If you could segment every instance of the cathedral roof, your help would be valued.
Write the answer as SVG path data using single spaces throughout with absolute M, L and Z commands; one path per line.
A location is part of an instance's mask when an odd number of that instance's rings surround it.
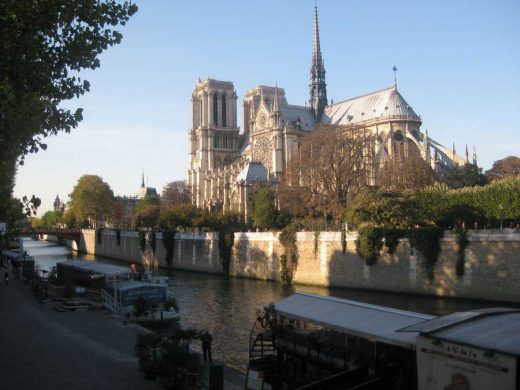
M 407 119 L 417 121 L 422 121 L 419 117 L 404 99 L 397 89 L 396 84 L 391 87 L 353 98 L 327 106 L 321 121 L 322 123 L 336 125 L 343 125 L 372 120 L 378 118 L 385 118 L 387 117 Z
M 261 163 L 257 162 L 249 162 L 239 174 L 237 175 L 236 180 L 237 183 L 243 183 L 247 184 L 255 182 L 269 182 L 269 175 L 267 170 Z
M 284 125 L 288 123 L 295 123 L 299 118 L 301 129 L 308 131 L 312 131 L 314 129 L 315 121 L 311 108 L 307 107 L 292 105 L 289 105 L 280 107 L 281 117 Z

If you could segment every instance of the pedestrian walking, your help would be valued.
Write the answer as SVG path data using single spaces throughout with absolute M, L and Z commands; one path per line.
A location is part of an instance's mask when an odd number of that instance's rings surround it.
M 201 338 L 204 361 L 206 362 L 209 358 L 209 362 L 212 362 L 212 355 L 211 350 L 212 338 L 211 334 L 207 331 L 202 334 Z
M 6 286 L 8 285 L 9 279 L 9 274 L 10 273 L 6 272 L 4 274 L 4 281 Z

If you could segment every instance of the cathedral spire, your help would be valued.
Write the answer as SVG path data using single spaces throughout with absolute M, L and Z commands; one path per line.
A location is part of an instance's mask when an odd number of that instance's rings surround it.
M 325 69 L 320 46 L 318 15 L 317 5 L 315 0 L 314 11 L 313 49 L 310 73 L 310 104 L 317 122 L 321 119 L 324 109 L 327 104 L 327 97 L 325 77 Z
M 277 83 L 275 85 L 274 101 L 273 104 L 273 110 L 274 112 L 278 112 L 279 110 L 279 99 Z
M 466 164 L 469 164 L 469 155 L 468 146 L 466 142 L 465 154 L 466 160 Z
M 473 165 L 477 166 L 477 157 L 476 148 L 477 147 L 473 146 Z
M 142 173 L 142 179 L 141 188 L 144 188 L 145 187 L 144 172 L 143 170 Z

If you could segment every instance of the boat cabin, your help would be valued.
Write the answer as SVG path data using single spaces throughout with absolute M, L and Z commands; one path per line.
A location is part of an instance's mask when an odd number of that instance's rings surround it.
M 131 270 L 126 267 L 117 266 L 94 261 L 76 260 L 68 260 L 63 262 L 57 263 L 57 275 L 59 283 L 65 283 L 68 279 L 83 286 L 94 287 L 104 287 L 115 280 L 128 280 L 131 276 Z
M 504 390 L 520 390 L 520 309 L 494 308 L 463 312 L 458 312 L 409 327 L 403 331 L 419 332 L 417 343 L 418 390 L 472 389 L 477 390 L 497 389 Z
M 167 301 L 167 286 L 165 285 L 144 283 L 139 281 L 132 280 L 122 281 L 122 282 L 109 284 L 106 289 L 109 295 L 117 298 L 117 301 L 121 307 L 125 312 L 129 312 L 133 310 L 134 304 L 137 299 L 144 299 L 148 305 L 156 306 Z
M 276 388 L 318 389 L 379 388 L 384 384 L 385 389 L 417 389 L 415 348 L 418 332 L 398 332 L 402 328 L 433 319 L 433 316 L 337 298 L 306 293 L 296 293 L 291 296 L 267 307 L 257 320 L 258 331 L 252 330 L 250 341 L 249 377 L 262 378 Z

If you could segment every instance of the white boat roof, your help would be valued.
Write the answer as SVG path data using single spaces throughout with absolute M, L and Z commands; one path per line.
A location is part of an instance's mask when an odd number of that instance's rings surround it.
M 68 260 L 57 264 L 61 266 L 71 267 L 93 273 L 102 274 L 106 276 L 123 275 L 128 274 L 131 272 L 129 268 L 118 266 L 108 264 L 99 262 L 82 260 Z
M 515 356 L 520 356 L 520 309 L 516 308 L 491 308 L 465 312 L 457 312 L 420 324 L 408 327 L 402 330 L 404 332 L 414 331 L 438 339 L 502 353 Z
M 363 337 L 375 342 L 380 342 L 414 349 L 418 332 L 406 333 L 396 332 L 402 328 L 434 319 L 434 316 L 375 305 L 349 300 L 300 292 L 274 304 L 277 313 L 287 318 L 310 322 L 344 333 Z

